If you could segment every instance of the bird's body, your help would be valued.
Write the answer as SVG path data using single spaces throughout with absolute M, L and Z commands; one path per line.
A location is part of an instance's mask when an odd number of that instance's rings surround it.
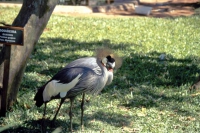
M 40 88 L 44 91 L 38 91 L 35 98 L 36 102 L 36 104 L 39 108 L 43 103 L 48 102 L 52 99 L 57 98 L 67 98 L 74 97 L 80 94 L 85 92 L 88 93 L 96 94 L 100 92 L 106 84 L 108 84 L 112 82 L 113 77 L 113 73 L 111 72 L 104 72 L 107 71 L 105 67 L 99 62 L 100 63 L 96 63 L 99 61 L 94 57 L 87 57 L 85 58 L 77 59 L 69 64 L 64 68 L 58 72 L 55 76 L 53 76 L 51 80 L 50 80 L 43 86 Z M 39 100 L 39 97 L 43 99 Z
M 70 63 L 55 75 L 44 85 L 40 88 L 39 88 L 37 93 L 36 94 L 34 99 L 36 102 L 36 106 L 40 107 L 44 102 L 45 104 L 44 114 L 45 116 L 46 104 L 53 99 L 61 99 L 61 102 L 58 110 L 53 120 L 55 120 L 58 112 L 62 104 L 66 98 L 70 98 L 71 102 L 70 115 L 71 113 L 72 105 L 73 104 L 73 100 L 77 95 L 82 94 L 83 94 L 82 105 L 83 106 L 84 102 L 84 97 L 85 93 L 98 94 L 104 87 L 112 82 L 113 78 L 113 70 L 115 66 L 115 60 L 109 55 L 101 59 L 94 57 L 87 57 L 78 59 Z M 83 114 L 83 107 L 82 108 L 82 116 Z M 72 115 L 71 114 L 70 121 L 72 117 Z M 82 125 L 82 120 L 81 123 Z

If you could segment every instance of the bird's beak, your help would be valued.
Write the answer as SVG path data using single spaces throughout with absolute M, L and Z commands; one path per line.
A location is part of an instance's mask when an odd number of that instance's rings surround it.
M 115 63 L 107 63 L 107 70 L 111 72 L 113 72 L 113 70 L 115 67 Z

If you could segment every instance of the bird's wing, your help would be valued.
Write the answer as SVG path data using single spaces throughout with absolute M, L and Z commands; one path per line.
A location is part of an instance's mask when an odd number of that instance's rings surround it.
M 73 88 L 79 81 L 81 76 L 82 76 L 82 74 L 78 74 L 76 77 L 69 82 L 63 82 L 63 83 L 58 80 L 54 79 L 48 82 L 45 87 L 43 93 L 43 101 L 48 101 L 53 97 L 57 97 L 64 98 L 69 90 Z
M 97 63 L 97 59 L 94 57 L 84 57 L 86 58 L 81 58 L 74 61 L 73 61 L 66 66 L 65 68 L 78 67 L 84 67 L 92 69 L 97 75 L 101 75 L 102 73 L 101 69 Z
M 81 58 L 71 62 L 66 67 L 61 70 L 55 75 L 52 78 L 47 84 L 45 87 L 43 94 L 43 99 L 44 101 L 48 101 L 52 98 L 51 97 L 59 95 L 59 97 L 63 98 L 64 97 L 67 95 L 69 96 L 67 97 L 74 96 L 75 96 L 81 93 L 86 92 L 96 93 L 97 91 L 102 89 L 103 84 L 100 84 L 99 82 L 99 78 L 102 74 L 102 71 L 100 67 L 97 63 L 97 62 L 96 58 L 92 57 L 88 57 L 84 58 Z
M 59 94 L 61 98 L 65 97 L 68 91 L 74 87 L 78 83 L 81 78 L 82 74 L 83 76 L 84 71 L 81 70 L 83 69 L 77 68 L 65 68 L 61 70 L 54 76 L 52 78 L 46 85 L 43 92 L 43 101 L 48 101 L 53 97 L 57 96 Z
M 96 93 L 103 88 L 103 87 L 99 80 L 100 76 L 95 73 L 92 69 L 85 67 L 73 67 L 67 68 L 67 67 L 61 70 L 54 76 L 52 78 L 46 86 L 43 93 L 43 100 L 45 101 L 49 101 L 51 98 L 52 97 L 59 95 L 60 98 L 69 97 L 75 96 L 84 92 L 88 92 L 93 94 Z
M 102 80 L 104 80 L 101 76 L 95 73 L 92 69 L 88 68 L 84 68 L 86 71 L 81 77 L 79 82 L 71 89 L 69 91 L 67 94 L 67 97 L 73 97 L 80 94 L 84 92 L 94 94 L 96 94 L 102 90 L 105 85 Z

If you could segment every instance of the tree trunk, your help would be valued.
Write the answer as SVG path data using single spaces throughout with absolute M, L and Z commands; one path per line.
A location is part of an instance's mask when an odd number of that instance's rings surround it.
M 34 47 L 42 33 L 47 24 L 50 17 L 58 1 L 59 0 L 23 0 L 23 4 L 21 9 L 18 15 L 14 21 L 12 25 L 13 26 L 20 27 L 24 27 L 24 46 L 20 46 L 14 45 L 11 46 L 11 56 L 10 69 L 8 90 L 7 101 L 7 108 L 9 108 L 16 101 L 17 95 L 20 85 L 22 78 L 23 77 L 27 62 Z

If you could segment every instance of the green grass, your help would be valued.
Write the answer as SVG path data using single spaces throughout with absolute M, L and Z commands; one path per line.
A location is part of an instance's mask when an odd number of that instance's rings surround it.
M 48 80 L 59 70 L 71 61 L 78 58 L 93 55 L 93 51 L 98 47 L 103 46 L 107 46 L 111 48 L 123 58 L 123 64 L 121 68 L 115 72 L 114 80 L 112 84 L 104 88 L 101 94 L 97 96 L 87 95 L 87 101 L 85 105 L 84 123 L 85 127 L 84 132 L 115 132 L 168 133 L 198 133 L 200 130 L 200 99 L 199 90 L 195 91 L 191 94 L 188 90 L 198 76 L 200 71 L 200 28 L 200 16 L 169 18 L 162 19 L 156 18 L 109 18 L 75 17 L 52 15 L 48 24 L 33 52 L 27 65 L 22 84 L 19 91 L 17 103 L 7 113 L 7 117 L 0 119 L 1 126 L 0 130 L 4 130 L 4 132 L 41 132 L 42 128 L 38 120 L 42 118 L 43 107 L 37 108 L 34 104 L 33 98 L 37 88 L 44 84 Z M 65 102 L 58 116 L 56 123 L 57 127 L 62 127 L 62 132 L 67 132 L 69 128 L 69 118 L 68 114 L 69 108 L 69 102 Z M 75 132 L 81 132 L 80 121 L 80 103 L 81 97 L 77 97 L 75 102 L 73 124 Z M 18 11 L 18 8 L 4 8 L 0 7 L 1 20 L 11 24 L 15 16 L 14 11 Z M 48 104 L 47 113 L 47 117 L 52 118 L 56 111 L 59 101 L 55 100 Z M 46 127 L 48 132 L 53 132 L 55 128 Z M 159 58 L 161 54 L 165 55 L 164 61 Z

